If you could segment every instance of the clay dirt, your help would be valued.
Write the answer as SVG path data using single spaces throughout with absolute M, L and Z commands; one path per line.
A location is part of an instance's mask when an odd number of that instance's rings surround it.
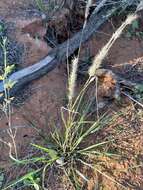
M 115 82 L 111 76 L 106 75 L 99 78 L 99 86 L 97 89 L 97 98 L 101 108 L 98 113 L 99 117 L 105 115 L 114 118 L 112 122 L 108 124 L 96 135 L 91 136 L 87 143 L 93 142 L 97 139 L 107 139 L 109 136 L 115 140 L 112 145 L 112 151 L 121 155 L 120 159 L 100 155 L 98 159 L 93 161 L 101 163 L 100 170 L 107 175 L 100 173 L 91 171 L 85 167 L 80 167 L 83 174 L 88 177 L 88 181 L 82 188 L 86 190 L 119 190 L 123 189 L 136 190 L 143 190 L 143 90 L 141 89 L 133 92 L 125 86 L 121 86 L 121 91 L 120 98 L 117 100 L 113 98 Z M 12 102 L 12 111 L 11 116 L 12 124 L 12 128 L 16 130 L 15 142 L 17 147 L 18 159 L 25 159 L 39 155 L 41 152 L 32 148 L 31 143 L 43 145 L 46 139 L 54 130 L 55 126 L 60 129 L 62 124 L 61 113 L 61 108 L 66 106 L 68 99 L 68 75 L 67 62 L 72 63 L 72 58 L 78 54 L 75 51 L 75 55 L 71 56 L 68 61 L 60 62 L 56 68 L 38 79 L 32 81 L 24 86 L 16 93 Z M 40 10 L 34 0 L 25 1 L 23 0 L 0 0 L 0 21 L 4 22 L 7 29 L 6 34 L 11 42 L 18 44 L 18 49 L 14 55 L 17 59 L 16 67 L 16 71 L 34 64 L 43 59 L 56 46 L 71 37 L 82 28 L 84 17 L 84 8 L 78 9 L 80 11 L 71 14 L 67 8 L 63 8 L 52 14 L 56 17 L 50 23 L 51 28 L 57 31 L 56 41 L 51 37 L 47 26 L 49 21 L 44 22 L 46 14 Z M 110 50 L 102 65 L 102 68 L 110 70 L 116 75 L 138 84 L 143 84 L 143 15 L 141 11 L 138 21 L 139 26 L 134 33 L 129 37 L 127 32 L 133 29 L 129 26 L 126 29 Z M 102 25 L 98 31 L 86 42 L 82 44 L 80 53 L 79 62 L 82 65 L 92 64 L 93 58 L 108 41 L 112 35 L 124 20 L 126 14 L 115 15 Z M 0 189 L 2 189 L 12 182 L 19 179 L 34 168 L 38 168 L 42 165 L 16 165 L 9 156 L 9 147 L 0 141 Z M 69 181 L 60 169 L 58 172 L 54 167 L 45 174 L 45 185 L 48 190 L 65 190 L 74 189 Z M 8 125 L 8 121 L 1 109 L 0 116 L 0 138 L 5 142 L 12 142 L 7 131 Z M 77 95 L 87 77 L 82 71 L 78 73 L 77 81 L 76 92 Z M 25 181 L 8 189 L 35 189 L 35 186 L 27 186 Z M 93 105 L 94 110 L 90 117 L 97 120 L 97 111 Z M 44 2 L 48 4 L 49 0 Z M 127 95 L 121 92 L 127 92 Z M 2 176 L 5 179 L 1 180 Z M 49 42 L 53 40 L 52 44 Z

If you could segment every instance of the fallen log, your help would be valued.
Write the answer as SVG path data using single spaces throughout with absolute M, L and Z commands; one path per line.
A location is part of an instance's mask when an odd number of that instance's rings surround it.
M 73 37 L 57 47 L 50 51 L 48 55 L 43 59 L 37 63 L 33 65 L 16 72 L 9 76 L 8 80 L 14 81 L 16 82 L 12 89 L 10 90 L 10 94 L 13 96 L 16 92 L 26 84 L 32 81 L 33 80 L 38 78 L 49 72 L 53 69 L 59 64 L 63 61 L 67 59 L 70 56 L 79 48 L 80 44 L 85 42 L 86 41 L 99 29 L 102 24 L 106 22 L 109 18 L 118 8 L 118 7 L 108 7 L 95 14 L 92 14 L 87 23 L 84 29 L 80 31 L 76 34 Z M 4 92 L 3 82 L 0 82 L 0 93 Z M 67 50 L 68 52 L 68 57 L 67 56 Z

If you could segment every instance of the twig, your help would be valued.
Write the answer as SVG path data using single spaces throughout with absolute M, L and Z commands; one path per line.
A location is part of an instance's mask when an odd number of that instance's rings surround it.
M 96 7 L 94 11 L 93 10 L 93 14 L 95 14 L 99 12 L 99 9 L 100 11 L 102 7 L 103 9 L 103 7 L 107 1 L 108 0 L 102 0 Z
M 131 96 L 125 92 L 122 92 L 122 94 L 126 96 L 130 99 L 141 107 L 143 108 L 143 104 L 142 104 Z

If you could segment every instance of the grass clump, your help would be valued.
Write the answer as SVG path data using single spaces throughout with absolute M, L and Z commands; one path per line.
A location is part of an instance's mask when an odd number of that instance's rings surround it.
M 42 152 L 42 156 L 36 157 L 30 159 L 24 160 L 19 160 L 14 158 L 10 152 L 11 159 L 16 163 L 22 165 L 22 164 L 39 163 L 43 165 L 40 169 L 36 170 L 32 173 L 30 172 L 24 176 L 20 179 L 12 183 L 2 190 L 7 189 L 18 184 L 18 183 L 23 181 L 25 184 L 25 180 L 28 181 L 34 178 L 35 173 L 40 173 L 43 181 L 39 185 L 35 182 L 29 184 L 36 189 L 40 188 L 44 189 L 45 187 L 46 176 L 46 171 L 50 172 L 50 168 L 54 168 L 57 170 L 62 170 L 62 171 L 72 185 L 74 189 L 81 189 L 84 183 L 88 181 L 88 176 L 84 175 L 81 170 L 82 167 L 87 167 L 91 168 L 96 171 L 101 173 L 103 172 L 96 168 L 96 164 L 91 160 L 98 159 L 99 156 L 115 157 L 118 156 L 111 152 L 109 148 L 113 141 L 113 139 L 109 139 L 98 141 L 100 140 L 94 140 L 94 144 L 90 142 L 90 137 L 95 135 L 102 129 L 109 124 L 111 120 L 105 117 L 97 121 L 91 121 L 86 120 L 87 115 L 83 113 L 82 114 L 72 111 L 67 110 L 66 117 L 69 119 L 66 119 L 62 110 L 63 130 L 55 129 L 54 133 L 51 133 L 48 139 L 47 145 L 43 146 L 38 144 L 33 144 L 31 145 Z M 79 179 L 83 180 L 82 184 Z

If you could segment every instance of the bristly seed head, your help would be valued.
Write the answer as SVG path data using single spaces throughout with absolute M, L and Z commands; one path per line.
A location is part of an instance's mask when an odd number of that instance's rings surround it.
M 118 29 L 117 29 L 108 42 L 95 57 L 93 61 L 93 63 L 90 67 L 88 71 L 90 77 L 95 76 L 96 71 L 101 65 L 103 61 L 107 55 L 109 51 L 114 43 L 120 36 L 127 25 L 131 24 L 134 20 L 138 18 L 137 14 L 131 14 L 133 15 L 129 15 L 127 18 Z
M 68 93 L 69 102 L 71 102 L 75 94 L 75 88 L 77 76 L 78 62 L 78 58 L 75 57 L 72 62 L 72 68 L 71 73 L 69 79 L 69 95 Z

